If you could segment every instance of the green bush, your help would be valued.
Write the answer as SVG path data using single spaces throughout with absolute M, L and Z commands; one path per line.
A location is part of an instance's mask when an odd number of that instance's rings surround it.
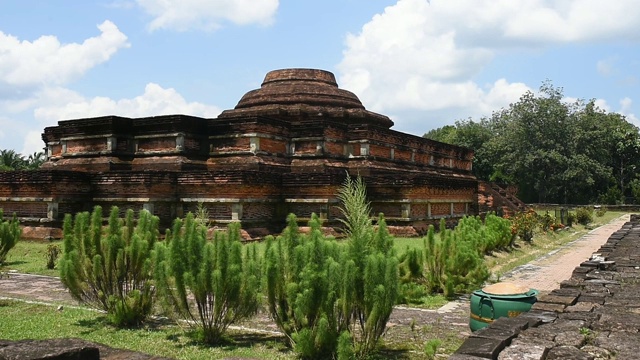
M 268 237 L 265 252 L 266 289 L 268 305 L 271 316 L 301 358 L 307 359 L 342 358 L 365 358 L 374 352 L 380 337 L 383 333 L 398 295 L 398 261 L 393 250 L 393 238 L 389 235 L 383 216 L 379 216 L 377 229 L 373 227 L 364 184 L 359 177 L 354 181 L 348 177 L 339 194 L 341 200 L 347 241 L 339 244 L 333 239 L 322 236 L 318 217 L 314 214 L 309 224 L 311 231 L 307 234 L 299 234 L 295 215 L 288 216 L 288 225 L 281 237 Z
M 608 210 L 606 206 L 602 206 L 595 211 L 595 215 L 598 217 L 602 217 L 606 214 L 607 210 Z
M 3 211 L 4 210 L 0 209 L 0 265 L 3 264 L 9 251 L 14 247 L 21 237 L 21 229 L 18 221 L 14 213 L 12 220 L 4 220 L 3 215 Z
M 512 220 L 512 232 L 522 240 L 526 242 L 532 242 L 535 228 L 539 226 L 539 218 L 537 214 L 532 208 L 524 212 L 517 213 Z
M 551 231 L 549 230 L 553 231 L 554 226 L 556 223 L 555 217 L 551 215 L 546 210 L 545 214 L 539 217 L 539 221 L 540 229 L 544 232 Z
M 228 225 L 227 232 L 216 232 L 213 241 L 208 241 L 206 235 L 207 229 L 190 212 L 184 221 L 180 219 L 175 220 L 172 230 L 167 232 L 165 243 L 156 243 L 154 264 L 158 293 L 164 307 L 170 314 L 186 320 L 200 331 L 206 344 L 218 344 L 222 342 L 227 329 L 232 323 L 248 318 L 257 312 L 259 305 L 260 283 L 260 261 L 254 244 L 245 247 L 245 252 L 243 257 L 239 222 Z
M 423 273 L 425 274 L 427 287 L 432 293 L 443 293 L 447 298 L 459 293 L 466 293 L 481 286 L 489 277 L 489 271 L 484 261 L 483 255 L 477 250 L 475 242 L 463 237 L 459 233 L 446 229 L 444 218 L 440 224 L 440 230 L 438 238 L 436 238 L 434 227 L 430 225 L 425 242 L 425 267 Z
M 491 238 L 490 242 L 494 245 L 492 250 L 505 250 L 512 246 L 514 238 L 511 229 L 512 224 L 510 220 L 496 215 L 495 213 L 490 213 L 486 216 L 484 224 L 487 230 L 485 235 Z
M 441 345 L 442 341 L 438 339 L 431 339 L 425 343 L 424 350 L 427 357 L 427 359 L 435 359 L 436 357 L 437 351 Z
M 579 224 L 583 225 L 587 225 L 593 221 L 593 208 L 591 207 L 578 207 L 575 212 L 576 216 L 576 220 Z
M 62 283 L 68 288 L 72 296 L 79 301 L 106 311 L 109 320 L 116 326 L 135 326 L 141 324 L 150 314 L 153 308 L 155 289 L 152 285 L 151 251 L 158 237 L 158 218 L 144 210 L 139 213 L 137 225 L 135 225 L 133 211 L 128 209 L 124 220 L 119 218 L 119 209 L 112 206 L 107 229 L 102 228 L 102 207 L 96 206 L 90 216 L 88 212 L 78 213 L 73 220 L 70 214 L 65 215 L 63 233 L 64 243 L 63 256 L 59 264 Z
M 574 212 L 568 212 L 567 215 L 567 226 L 571 227 L 573 224 L 574 223 L 578 222 L 577 221 L 576 213 Z
M 54 269 L 58 258 L 60 254 L 62 251 L 60 247 L 56 244 L 50 244 L 47 246 L 46 261 L 46 268 L 49 269 Z

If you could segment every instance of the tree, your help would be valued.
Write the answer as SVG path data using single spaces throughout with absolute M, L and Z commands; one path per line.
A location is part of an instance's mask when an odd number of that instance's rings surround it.
M 202 331 L 203 341 L 208 344 L 218 344 L 223 341 L 225 332 L 232 323 L 253 316 L 258 311 L 260 288 L 260 265 L 255 245 L 247 246 L 243 258 L 239 223 L 229 224 L 226 233 L 216 232 L 213 241 L 208 241 L 206 237 L 206 228 L 194 218 L 193 214 L 189 213 L 184 221 L 176 219 L 173 225 L 173 230 L 167 233 L 165 243 L 157 243 L 155 251 L 155 264 L 157 288 L 166 310 L 196 326 Z
M 111 208 L 107 230 L 102 227 L 102 210 L 100 206 L 96 206 L 91 214 L 85 212 L 76 214 L 75 219 L 69 214 L 65 215 L 63 233 L 64 245 L 63 256 L 60 262 L 61 280 L 75 299 L 106 311 L 109 319 L 116 326 L 136 326 L 142 323 L 150 314 L 153 308 L 155 289 L 152 285 L 152 271 L 151 252 L 157 239 L 159 219 L 145 210 L 141 211 L 135 225 L 133 210 L 127 210 L 125 220 L 119 218 L 119 209 L 115 206 Z
M 20 170 L 26 168 L 26 161 L 23 156 L 13 150 L 8 150 L 0 150 L 0 170 Z
M 0 150 L 0 171 L 23 170 L 32 170 L 37 169 L 47 160 L 43 152 L 35 152 L 26 158 L 22 155 L 18 153 L 13 150 Z

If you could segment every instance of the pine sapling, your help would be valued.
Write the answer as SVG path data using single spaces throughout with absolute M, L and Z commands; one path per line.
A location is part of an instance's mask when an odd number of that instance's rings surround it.
M 141 211 L 136 226 L 133 211 L 128 209 L 124 220 L 119 217 L 119 209 L 112 206 L 107 228 L 102 227 L 102 209 L 97 205 L 91 215 L 86 212 L 76 214 L 74 220 L 68 213 L 65 217 L 63 231 L 64 245 L 63 256 L 59 264 L 62 283 L 68 288 L 72 296 L 79 301 L 106 311 L 109 319 L 114 325 L 123 327 L 140 325 L 151 313 L 154 301 L 155 289 L 152 285 L 151 251 L 157 239 L 159 219 L 145 210 Z
M 21 237 L 21 229 L 19 223 L 15 214 L 11 220 L 3 220 L 3 211 L 4 210 L 0 209 L 0 265 L 3 264 L 9 251 L 14 247 Z

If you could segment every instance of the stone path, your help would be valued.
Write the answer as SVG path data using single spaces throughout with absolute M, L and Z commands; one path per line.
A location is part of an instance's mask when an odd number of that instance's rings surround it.
M 512 282 L 545 292 L 559 288 L 561 282 L 570 278 L 574 269 L 581 263 L 589 259 L 602 245 L 606 243 L 609 236 L 621 228 L 629 219 L 629 215 L 627 214 L 593 230 L 578 239 L 527 264 L 519 267 L 501 277 L 501 281 L 505 281 Z

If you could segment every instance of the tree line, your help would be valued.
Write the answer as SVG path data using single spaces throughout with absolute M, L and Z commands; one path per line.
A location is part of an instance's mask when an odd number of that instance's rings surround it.
M 0 152 L 0 171 L 25 170 L 34 170 L 39 168 L 46 160 L 44 152 L 35 152 L 31 155 L 25 156 L 13 150 L 7 149 L 2 149 Z
M 592 203 L 615 204 L 640 201 L 640 177 L 635 173 L 640 163 L 640 133 L 638 127 L 629 122 L 624 115 L 603 110 L 596 105 L 595 100 L 577 100 L 570 102 L 565 99 L 562 88 L 555 87 L 549 80 L 541 85 L 538 94 L 528 91 L 517 101 L 487 117 L 455 121 L 455 125 L 449 125 L 429 131 L 424 137 L 438 141 L 474 149 L 473 173 L 481 180 L 492 181 L 504 185 L 516 185 L 521 200 L 532 203 L 588 204 Z

